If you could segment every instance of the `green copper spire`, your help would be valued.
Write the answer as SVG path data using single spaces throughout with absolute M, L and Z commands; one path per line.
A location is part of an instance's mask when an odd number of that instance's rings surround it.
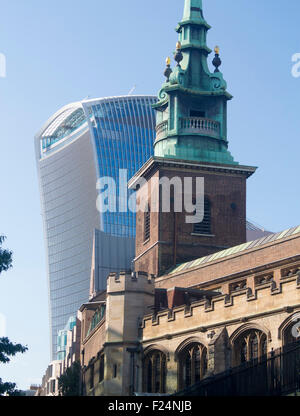
M 229 164 L 237 164 L 228 150 L 227 131 L 227 103 L 232 97 L 226 90 L 227 86 L 222 74 L 218 69 L 221 64 L 218 47 L 215 48 L 215 56 L 213 62 L 215 72 L 210 72 L 207 61 L 208 55 L 212 52 L 207 45 L 207 33 L 210 28 L 203 15 L 202 0 L 185 0 L 183 18 L 176 28 L 179 38 L 174 55 L 176 63 L 175 68 L 171 69 L 171 63 L 167 58 L 167 67 L 164 73 L 167 79 L 158 94 L 158 102 L 153 106 L 157 111 L 157 132 L 154 147 L 155 156 L 185 160 L 214 163 Z
M 203 18 L 202 6 L 202 0 L 186 0 L 185 3 L 184 10 L 183 21 L 187 20 L 191 20 L 195 21 L 200 20 Z

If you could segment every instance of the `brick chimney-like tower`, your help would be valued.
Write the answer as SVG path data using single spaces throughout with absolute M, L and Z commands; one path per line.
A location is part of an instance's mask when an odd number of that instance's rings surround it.
M 226 90 L 227 86 L 219 69 L 221 62 L 218 46 L 215 50 L 215 56 L 213 60 L 215 70 L 213 74 L 208 70 L 207 58 L 211 51 L 206 44 L 207 32 L 210 28 L 203 16 L 202 0 L 185 0 L 183 20 L 176 26 L 179 37 L 174 58 L 177 64 L 172 71 L 168 57 L 165 73 L 166 80 L 158 94 L 158 102 L 153 106 L 157 111 L 156 139 L 154 145 L 154 157 L 145 164 L 129 183 L 130 189 L 137 189 L 137 203 L 140 209 L 137 213 L 135 271 L 144 271 L 159 276 L 177 264 L 196 259 L 232 246 L 246 242 L 246 179 L 255 172 L 256 167 L 242 166 L 234 160 L 228 149 L 227 130 L 227 103 L 232 97 Z M 199 194 L 196 190 L 196 178 L 204 178 L 204 193 L 201 222 L 195 223 L 188 223 L 185 217 L 193 214 L 184 210 L 185 178 L 193 178 L 192 202 L 199 201 Z M 163 201 L 170 199 L 170 211 L 165 213 Z M 153 209 L 153 199 L 157 202 L 158 209 Z M 168 191 L 168 179 L 172 185 Z

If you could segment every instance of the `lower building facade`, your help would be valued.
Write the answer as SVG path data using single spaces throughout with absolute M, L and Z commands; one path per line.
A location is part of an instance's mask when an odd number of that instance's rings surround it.
M 246 249 L 239 246 L 233 248 L 232 253 L 220 252 L 216 259 L 200 258 L 198 266 L 177 270 L 156 279 L 142 272 L 113 274 L 109 275 L 107 293 L 100 293 L 81 308 L 82 320 L 81 342 L 82 394 L 93 395 L 174 394 L 221 373 L 248 364 L 259 363 L 275 351 L 286 348 L 300 341 L 300 227 L 289 230 L 249 243 Z M 294 365 L 300 372 L 299 359 Z
M 36 393 L 37 396 L 59 396 L 59 393 L 58 380 L 62 373 L 62 369 L 63 369 L 61 360 L 55 360 L 50 363 L 42 379 L 42 383 L 40 387 Z

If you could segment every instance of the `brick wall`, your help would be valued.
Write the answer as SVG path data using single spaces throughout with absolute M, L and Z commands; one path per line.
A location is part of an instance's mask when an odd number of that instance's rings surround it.
M 153 197 L 160 199 L 160 210 L 162 194 L 157 187 L 149 198 L 151 190 L 150 183 L 152 178 L 159 178 L 166 177 L 170 179 L 178 177 L 183 181 L 185 177 L 192 177 L 195 184 L 195 177 L 204 177 L 205 195 L 211 203 L 211 235 L 193 235 L 194 225 L 186 223 L 186 215 L 192 215 L 184 211 L 175 213 L 172 208 L 170 212 L 151 212 L 151 235 L 148 241 L 144 242 L 144 225 L 145 217 L 143 212 L 137 212 L 137 222 L 136 251 L 135 269 L 146 271 L 152 274 L 160 275 L 168 270 L 174 264 L 198 258 L 244 242 L 246 241 L 246 175 L 235 172 L 227 173 L 217 168 L 210 172 L 199 168 L 188 168 L 181 166 L 177 168 L 167 167 L 161 164 L 147 177 L 148 183 L 141 187 L 137 195 L 138 202 L 143 206 L 143 201 L 147 196 L 151 205 Z M 171 192 L 171 198 L 176 197 L 176 193 Z M 195 188 L 192 195 L 195 202 Z

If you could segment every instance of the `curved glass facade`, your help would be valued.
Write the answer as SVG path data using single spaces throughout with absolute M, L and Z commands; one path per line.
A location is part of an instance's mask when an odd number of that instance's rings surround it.
M 69 111 L 67 110 L 61 115 L 62 119 L 56 120 L 57 121 L 51 124 L 43 135 L 42 143 L 43 149 L 47 149 L 46 150 L 54 144 L 68 136 L 80 126 L 86 122 L 86 118 L 83 110 L 81 108 L 73 110 L 71 108 Z
M 119 169 L 128 169 L 128 179 L 152 156 L 155 133 L 155 113 L 151 106 L 157 98 L 149 96 L 124 96 L 83 101 L 65 107 L 54 115 L 35 137 L 36 154 L 40 183 L 41 198 L 48 267 L 49 304 L 52 348 L 51 349 L 52 358 L 56 359 L 58 331 L 64 328 L 70 316 L 75 314 L 81 304 L 88 300 L 92 263 L 96 260 L 97 264 L 95 288 L 99 290 L 105 289 L 106 279 L 109 272 L 130 267 L 134 253 L 135 215 L 130 212 L 119 212 L 100 214 L 96 208 L 97 193 L 96 184 L 99 177 L 112 177 L 119 184 Z M 93 254 L 93 247 L 98 251 Z
M 102 102 L 89 107 L 89 112 L 92 116 L 97 155 L 99 162 L 99 171 L 100 177 L 110 176 L 115 179 L 117 187 L 117 198 L 119 201 L 119 169 L 127 169 L 128 173 L 128 180 L 133 176 L 138 169 L 151 157 L 153 152 L 154 128 L 155 121 L 152 110 L 149 111 L 150 105 L 154 100 L 148 100 L 144 98 L 137 98 L 134 100 L 124 100 L 120 101 L 112 100 Z M 117 236 L 121 236 L 135 237 L 135 215 L 132 213 L 108 213 L 103 214 L 102 231 Z M 118 119 L 118 123 L 114 122 Z

